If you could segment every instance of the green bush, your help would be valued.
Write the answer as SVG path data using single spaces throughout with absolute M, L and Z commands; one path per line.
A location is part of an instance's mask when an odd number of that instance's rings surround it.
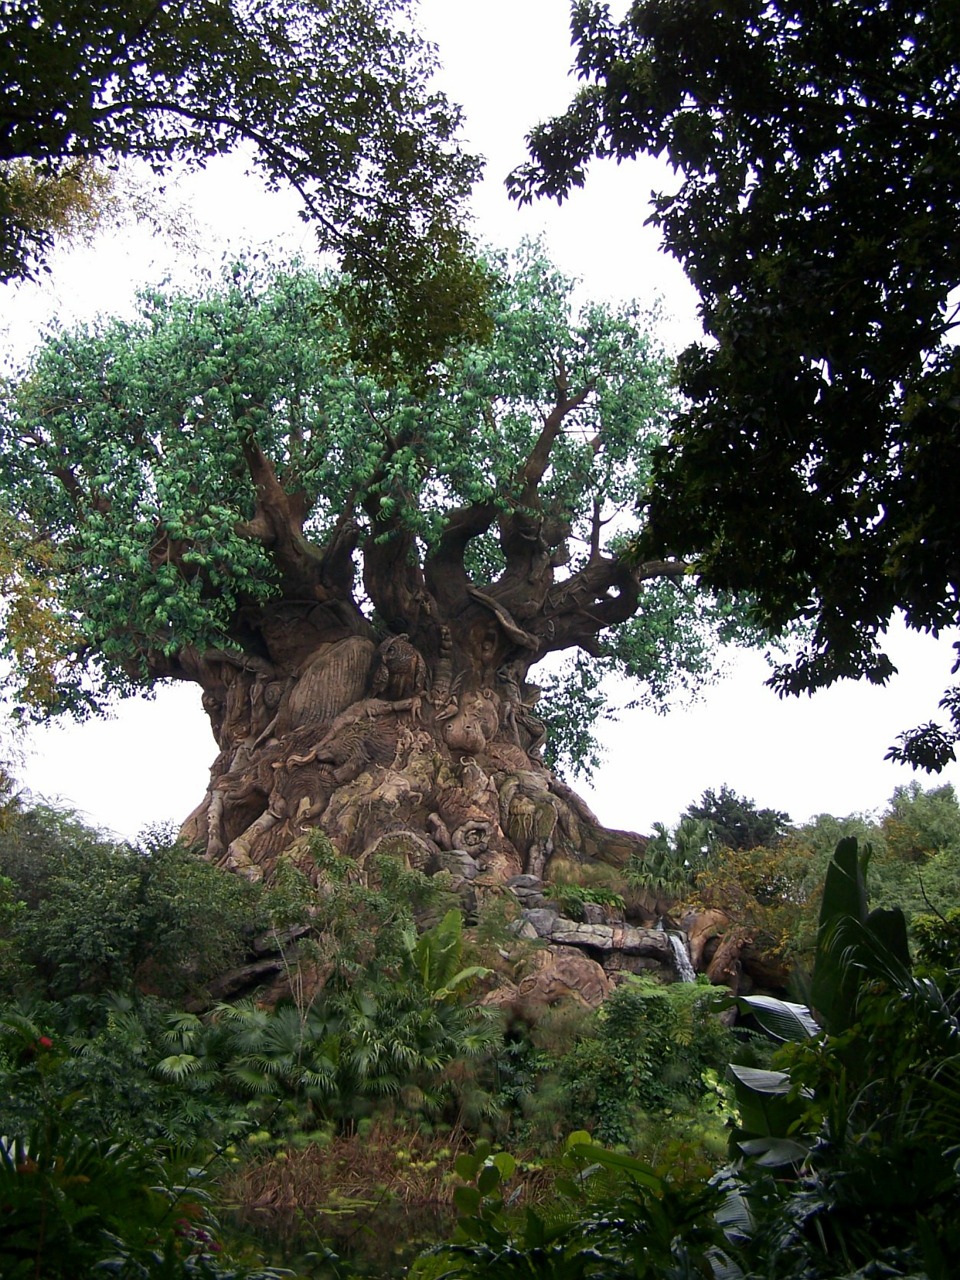
M 595 886 L 572 884 L 553 884 L 547 890 L 551 899 L 555 900 L 563 913 L 574 920 L 582 920 L 584 916 L 584 904 L 592 904 L 610 908 L 621 915 L 625 912 L 625 901 L 623 895 L 611 889 Z
M 39 996 L 55 999 L 81 992 L 142 988 L 175 1000 L 195 991 L 243 957 L 251 929 L 262 923 L 260 891 L 239 877 L 223 873 L 163 834 L 146 837 L 136 846 L 111 841 L 67 813 L 39 806 L 13 813 L 0 834 L 0 871 L 13 886 L 4 896 L 23 905 L 8 924 L 19 964 L 18 985 L 25 978 Z M 11 975 L 6 982 L 8 994 L 14 987 Z
M 44 1119 L 54 1099 L 76 1133 L 96 1137 L 108 1132 L 118 1138 L 159 1142 L 209 1152 L 217 1139 L 243 1123 L 243 1113 L 226 1090 L 199 1091 L 166 1083 L 156 1067 L 168 1051 L 166 1044 L 171 1016 L 156 1000 L 103 996 L 32 1005 L 28 1014 L 0 1004 L 0 1134 L 23 1138 Z M 25 1051 L 23 1046 L 42 1045 L 45 1052 Z
M 636 977 L 620 986 L 597 1011 L 592 1035 L 582 1037 L 557 1064 L 571 1116 L 593 1131 L 601 1142 L 637 1144 L 646 1114 L 688 1110 L 709 1092 L 703 1076 L 708 1069 L 722 1069 L 734 1050 L 734 1038 L 710 1010 L 713 989 L 696 984 L 659 984 L 655 980 Z
M 912 932 L 918 969 L 926 976 L 931 976 L 945 992 L 955 993 L 960 985 L 960 908 L 954 907 L 941 914 L 924 914 L 916 916 L 912 923 Z

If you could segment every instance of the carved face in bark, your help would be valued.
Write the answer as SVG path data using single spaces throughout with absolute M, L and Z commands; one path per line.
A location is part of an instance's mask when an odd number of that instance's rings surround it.
M 491 690 L 485 689 L 463 696 L 459 701 L 459 706 L 454 716 L 445 722 L 443 728 L 443 738 L 450 750 L 475 755 L 481 753 L 485 747 L 496 735 L 500 721 L 496 697 Z

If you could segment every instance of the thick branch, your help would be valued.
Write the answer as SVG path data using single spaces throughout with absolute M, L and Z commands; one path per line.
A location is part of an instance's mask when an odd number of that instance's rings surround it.
M 410 532 L 399 527 L 384 528 L 380 522 L 375 522 L 366 540 L 363 551 L 363 578 L 366 591 L 386 623 L 393 631 L 404 631 L 416 638 L 422 611 L 430 612 L 425 581 L 417 556 L 415 539 Z
M 66 466 L 58 466 L 53 468 L 53 473 L 63 485 L 78 512 L 82 512 L 85 502 L 93 510 L 101 514 L 109 513 L 111 505 L 109 501 L 105 496 L 86 489 L 78 479 L 74 470 Z
M 252 520 L 237 524 L 237 533 L 261 542 L 284 577 L 303 593 L 313 592 L 320 599 L 326 599 L 331 593 L 324 585 L 325 553 L 303 535 L 303 525 L 310 508 L 309 499 L 303 491 L 288 495 L 280 482 L 273 463 L 266 455 L 250 432 L 245 432 L 241 442 L 243 455 L 256 492 L 256 507 Z M 333 561 L 342 568 L 342 554 Z M 342 591 L 342 583 L 337 583 L 336 590 Z
M 191 645 L 169 654 L 158 648 L 143 651 L 135 658 L 125 664 L 131 679 L 142 681 L 145 667 L 151 681 L 164 679 L 192 681 L 207 691 L 222 685 L 224 669 L 272 679 L 278 673 L 274 664 L 255 654 L 241 651 L 231 651 L 215 648 L 200 650 Z
M 561 431 L 563 423 L 568 414 L 584 403 L 593 390 L 592 382 L 576 395 L 570 398 L 561 398 L 544 421 L 543 427 L 518 477 L 521 485 L 521 503 L 532 508 L 536 505 L 538 488 L 548 467 L 553 446 Z
M 355 580 L 356 567 L 354 556 L 360 537 L 360 528 L 353 516 L 353 502 L 348 501 L 323 549 L 321 565 L 321 578 L 323 587 L 331 594 L 352 600 Z
M 442 533 L 435 547 L 426 558 L 424 568 L 426 584 L 445 614 L 454 614 L 463 610 L 468 602 L 467 598 L 471 583 L 464 566 L 466 549 L 472 539 L 479 537 L 488 531 L 496 519 L 497 513 L 496 505 L 491 501 L 455 509 L 449 513 Z
M 415 506 L 414 496 L 408 491 L 404 480 L 390 469 L 399 452 L 413 443 L 412 432 L 407 428 L 394 437 L 368 405 L 367 412 L 377 430 L 383 435 L 386 446 L 383 457 L 366 487 L 361 503 L 370 520 L 370 528 L 363 550 L 363 581 L 368 594 L 388 626 L 395 631 L 416 635 L 421 612 L 433 617 L 436 609 L 428 596 L 415 536 L 408 526 L 404 513 Z
M 562 370 L 558 376 L 558 402 L 544 420 L 542 429 L 516 479 L 516 505 L 513 512 L 500 520 L 500 542 L 506 561 L 505 571 L 498 583 L 498 594 L 508 593 L 516 609 L 520 598 L 530 595 L 530 587 L 540 587 L 540 598 L 552 583 L 552 567 L 563 560 L 555 555 L 569 533 L 569 525 L 558 519 L 547 521 L 542 514 L 538 489 L 549 466 L 552 449 L 568 415 L 585 402 L 593 389 L 590 383 L 574 397 L 567 397 L 565 375 Z M 541 602 L 535 595 L 537 606 Z
M 616 557 L 601 557 L 592 561 L 549 593 L 541 620 L 531 628 L 541 639 L 541 653 L 578 646 L 592 653 L 597 651 L 597 638 L 604 629 L 625 622 L 636 613 L 639 604 L 642 582 L 661 577 L 682 577 L 687 571 L 687 566 L 679 561 L 648 561 L 632 568 Z
M 370 529 L 363 548 L 363 581 L 368 594 L 386 623 L 393 631 L 415 633 L 420 610 L 426 598 L 425 580 L 418 559 L 415 536 L 404 526 L 400 504 L 385 507 L 384 498 L 378 487 L 371 487 L 362 504 L 370 519 Z M 381 477 L 386 469 L 381 466 Z
M 223 130 L 234 133 L 258 148 L 274 177 L 280 177 L 291 185 L 302 200 L 311 220 L 322 230 L 331 246 L 344 246 L 347 240 L 345 233 L 324 211 L 322 204 L 310 191 L 307 182 L 312 175 L 307 164 L 297 162 L 288 149 L 274 143 L 267 134 L 253 125 L 250 120 L 239 115 L 197 110 L 172 100 L 155 101 L 117 100 L 92 112 L 94 119 L 108 119 L 129 112 L 177 116 L 214 131 Z M 385 274 L 383 258 L 372 247 L 368 250 L 361 244 L 350 244 L 358 257 L 368 259 L 370 264 Z M 367 198 L 360 189 L 347 191 L 354 202 L 361 203 Z M 328 179 L 325 185 L 327 189 L 341 187 Z M 176 142 L 175 138 L 165 149 L 172 153 Z
M 536 652 L 540 646 L 539 639 L 522 629 L 508 611 L 493 598 L 474 587 L 468 587 L 468 594 L 475 600 L 491 611 L 497 619 L 508 638 L 519 646 Z

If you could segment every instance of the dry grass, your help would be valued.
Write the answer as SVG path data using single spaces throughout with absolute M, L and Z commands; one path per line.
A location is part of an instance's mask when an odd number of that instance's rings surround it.
M 347 1207 L 358 1210 L 387 1203 L 415 1208 L 426 1206 L 452 1206 L 452 1191 L 460 1182 L 453 1168 L 458 1153 L 472 1151 L 473 1139 L 461 1133 L 425 1136 L 389 1122 L 380 1122 L 363 1131 L 300 1147 L 293 1146 L 232 1166 L 220 1179 L 223 1203 L 242 1214 L 265 1212 L 341 1215 Z M 523 1184 L 523 1198 L 542 1199 L 553 1179 L 535 1164 L 526 1169 L 521 1158 L 517 1181 Z
M 329 1242 L 337 1253 L 362 1263 L 363 1274 L 392 1274 L 402 1259 L 410 1260 L 420 1250 L 450 1235 L 456 1220 L 452 1191 L 460 1182 L 452 1167 L 458 1153 L 472 1151 L 473 1140 L 462 1133 L 424 1136 L 386 1120 L 352 1135 L 264 1154 L 229 1168 L 220 1179 L 220 1204 L 229 1211 L 235 1227 L 287 1262 Z M 513 1184 L 522 1184 L 521 1202 L 535 1203 L 549 1197 L 554 1175 L 534 1164 L 524 1167 L 523 1161 Z

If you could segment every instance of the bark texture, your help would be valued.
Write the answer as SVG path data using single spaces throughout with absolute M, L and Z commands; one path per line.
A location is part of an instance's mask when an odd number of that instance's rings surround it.
M 519 645 L 491 605 L 481 600 L 457 647 L 447 626 L 440 627 L 432 660 L 403 634 L 392 634 L 377 644 L 369 634 L 334 634 L 310 648 L 307 639 L 317 622 L 305 616 L 298 631 L 291 618 L 271 621 L 287 663 L 229 653 L 207 653 L 192 662 L 219 747 L 205 798 L 183 826 L 183 837 L 203 847 L 208 858 L 253 880 L 271 876 L 281 854 L 311 828 L 323 830 L 339 851 L 363 863 L 392 835 L 396 851 L 421 870 L 440 870 L 452 851 L 468 852 L 488 881 L 499 882 L 522 873 L 542 876 L 553 856 L 600 859 L 618 865 L 626 861 L 638 837 L 605 830 L 585 805 L 543 764 L 540 755 L 545 733 L 535 711 L 538 689 L 524 679 L 526 663 L 508 652 Z

